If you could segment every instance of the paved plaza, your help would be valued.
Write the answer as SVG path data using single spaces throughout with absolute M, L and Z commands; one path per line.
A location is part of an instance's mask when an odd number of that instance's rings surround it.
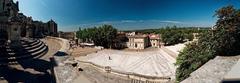
M 139 52 L 135 51 L 129 51 L 111 50 L 107 50 L 99 51 L 96 53 L 92 53 L 84 57 L 77 57 L 76 59 L 80 61 L 91 62 L 97 65 L 103 66 L 104 67 L 108 66 L 112 68 L 114 70 L 120 71 L 126 73 L 134 73 L 147 76 L 165 77 L 169 77 L 174 79 L 176 66 L 175 68 L 174 64 L 175 62 L 176 61 L 174 57 L 171 56 L 161 48 L 155 48 L 158 50 L 146 51 Z M 184 46 L 183 44 L 179 45 L 174 45 L 176 46 L 166 47 L 166 48 L 173 51 L 174 52 L 178 53 Z

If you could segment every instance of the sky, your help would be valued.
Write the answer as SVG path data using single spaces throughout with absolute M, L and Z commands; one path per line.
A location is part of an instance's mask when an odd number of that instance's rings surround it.
M 49 21 L 51 19 L 55 20 L 57 23 L 60 31 L 76 31 L 80 27 L 84 28 L 103 25 L 104 24 L 111 24 L 116 28 L 122 30 L 145 29 L 155 28 L 159 28 L 167 26 L 172 26 L 174 25 L 182 27 L 187 27 L 191 26 L 196 27 L 210 27 L 214 25 L 216 21 L 216 17 L 214 17 L 215 11 L 220 8 L 224 6 L 230 5 L 234 5 L 236 8 L 240 8 L 240 0 L 14 0 L 19 2 L 20 12 L 25 14 L 27 16 L 31 16 L 35 20 L 39 20 L 45 22 Z

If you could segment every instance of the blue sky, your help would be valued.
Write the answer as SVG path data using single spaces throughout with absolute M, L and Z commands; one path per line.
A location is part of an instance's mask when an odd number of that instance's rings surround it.
M 232 4 L 238 9 L 240 5 L 240 0 L 18 0 L 20 3 L 20 12 L 24 13 L 25 15 L 30 16 L 35 20 L 40 20 L 45 22 L 51 19 L 55 20 L 59 26 L 59 30 L 64 31 L 73 31 L 78 29 L 78 27 L 87 27 L 98 26 L 104 24 L 111 24 L 115 27 L 122 30 L 131 29 L 135 29 L 158 28 L 166 26 L 170 26 L 174 25 L 181 26 L 200 26 L 204 27 L 209 26 L 213 26 L 216 21 L 216 17 L 213 17 L 215 10 L 227 5 Z

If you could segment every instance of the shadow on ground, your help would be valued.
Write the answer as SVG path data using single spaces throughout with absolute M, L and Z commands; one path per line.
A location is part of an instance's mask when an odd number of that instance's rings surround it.
M 54 65 L 52 65 L 52 62 L 47 61 L 39 59 L 29 59 L 31 60 L 19 61 L 17 62 L 25 69 L 19 69 L 8 66 L 1 66 L 0 69 L 0 77 L 2 77 L 8 81 L 8 83 L 20 83 L 18 82 L 27 83 L 55 83 L 54 73 L 53 75 L 51 72 L 53 69 Z
M 37 56 L 42 56 L 46 54 L 47 53 L 49 49 L 48 48 L 42 52 L 38 53 L 36 54 L 38 55 L 30 55 L 32 54 L 27 52 L 29 51 L 25 49 L 22 48 L 24 47 L 14 48 L 14 53 L 16 53 L 16 54 L 12 56 L 20 57 L 18 56 L 29 56 L 26 58 L 16 59 L 15 63 L 16 62 L 19 64 L 17 65 L 10 65 L 0 66 L 0 80 L 3 79 L 7 81 L 9 83 L 55 83 L 55 77 L 53 73 L 53 69 L 55 65 L 53 64 L 55 63 L 53 59 L 48 60 L 40 59 L 41 58 Z M 12 61 L 4 61 L 9 63 Z M 0 52 L 5 52 L 7 51 L 1 51 L 0 49 Z M 11 55 L 6 55 L 9 56 Z M 6 54 L 8 53 L 4 53 Z

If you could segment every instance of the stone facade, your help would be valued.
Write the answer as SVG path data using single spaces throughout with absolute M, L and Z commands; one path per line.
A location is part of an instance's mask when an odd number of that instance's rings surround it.
M 156 34 L 150 34 L 149 37 L 151 46 L 154 47 L 159 48 L 161 45 L 161 39 L 160 35 Z
M 136 35 L 132 36 L 127 37 L 129 38 L 128 47 L 130 49 L 144 49 L 149 46 L 149 44 L 148 40 L 149 40 L 147 35 Z
M 145 34 L 143 35 L 132 35 L 128 36 L 129 42 L 127 44 L 128 48 L 131 49 L 145 49 L 147 47 L 152 46 L 150 47 L 155 47 L 159 48 L 161 45 L 161 40 L 160 35 L 156 34 L 151 34 L 147 35 Z
M 45 23 L 38 21 L 33 21 L 31 17 L 28 17 L 23 14 L 18 12 L 19 10 L 18 0 L 17 2 L 15 2 L 12 0 L 0 0 L 0 37 L 1 42 L 3 40 L 5 41 L 10 40 L 11 42 L 15 41 L 19 41 L 21 37 L 36 37 L 53 36 L 57 36 L 57 24 L 52 20 L 48 21 L 50 22 Z
M 51 20 L 47 22 L 47 27 L 46 31 L 50 32 L 48 34 L 48 35 L 53 36 L 58 36 L 58 32 L 57 34 L 58 30 L 57 27 L 58 27 L 57 23 L 53 20 L 51 18 Z
M 15 3 L 11 0 L 0 0 L 0 7 L 1 5 L 0 14 L 0 31 L 4 33 L 0 33 L 2 35 L 1 40 L 5 40 L 18 41 L 20 37 L 21 27 L 21 20 L 18 16 L 18 12 L 19 10 L 18 6 L 18 2 Z
M 59 32 L 59 37 L 62 38 L 70 40 L 74 40 L 77 39 L 76 36 L 76 32 Z

